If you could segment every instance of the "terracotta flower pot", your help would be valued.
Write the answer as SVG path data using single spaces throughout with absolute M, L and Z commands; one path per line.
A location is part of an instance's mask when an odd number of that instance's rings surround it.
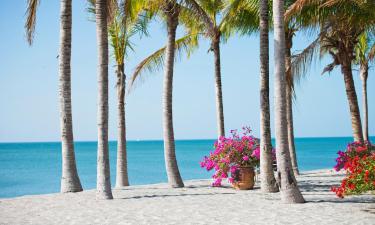
M 253 189 L 254 185 L 254 179 L 255 175 L 254 168 L 252 167 L 240 167 L 238 173 L 237 175 L 236 173 L 236 180 L 233 184 L 233 187 L 238 190 L 248 190 Z

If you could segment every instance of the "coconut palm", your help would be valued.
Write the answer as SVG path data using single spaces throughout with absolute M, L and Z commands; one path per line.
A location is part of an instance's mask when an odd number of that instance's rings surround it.
M 113 19 L 108 28 L 109 38 L 113 52 L 113 57 L 116 63 L 116 76 L 117 98 L 118 120 L 117 160 L 116 169 L 116 187 L 128 186 L 129 184 L 127 165 L 126 138 L 125 107 L 125 92 L 126 86 L 125 63 L 125 58 L 130 50 L 133 50 L 130 40 L 135 34 L 139 33 L 146 34 L 146 26 L 148 21 L 147 17 L 140 15 L 139 7 L 136 7 L 137 2 L 134 0 L 122 0 L 124 1 L 115 2 L 116 6 L 113 13 L 114 14 Z M 89 0 L 90 6 L 88 10 L 91 13 L 95 14 L 95 0 Z
M 375 54 L 375 43 L 372 43 L 372 48 L 371 46 L 370 39 L 367 34 L 368 33 L 363 33 L 360 37 L 356 47 L 356 63 L 359 64 L 360 68 L 359 73 L 360 71 L 360 77 L 362 81 L 362 98 L 363 120 L 363 132 L 364 140 L 365 142 L 369 142 L 368 127 L 368 111 L 367 88 L 367 80 L 368 76 L 369 64 L 374 58 Z
M 278 192 L 278 187 L 274 175 L 272 164 L 273 164 L 272 153 L 271 133 L 270 122 L 270 114 L 269 91 L 269 32 L 268 28 L 269 24 L 269 13 L 268 0 L 261 0 L 260 3 L 260 72 L 260 94 L 261 98 L 260 103 L 261 108 L 260 119 L 260 146 L 261 150 L 260 152 L 261 188 L 263 192 Z
M 151 0 L 149 1 L 143 1 L 142 8 L 146 10 L 150 16 L 159 16 L 165 21 L 167 29 L 167 42 L 166 47 L 161 49 L 145 59 L 137 66 L 136 70 L 131 79 L 130 86 L 131 88 L 135 83 L 135 82 L 140 76 L 145 67 L 146 68 L 151 71 L 163 64 L 164 68 L 163 95 L 163 128 L 164 150 L 165 163 L 168 180 L 171 187 L 175 188 L 184 187 L 184 184 L 179 171 L 175 151 L 175 144 L 173 122 L 172 102 L 173 86 L 173 74 L 176 46 L 176 32 L 179 21 L 179 17 L 181 10 L 181 5 L 176 0 Z
M 163 120 L 164 142 L 164 152 L 166 168 L 168 179 L 170 185 L 175 188 L 184 186 L 178 167 L 177 161 L 175 153 L 175 145 L 173 125 L 172 103 L 173 83 L 173 74 L 175 55 L 175 46 L 176 32 L 178 24 L 178 20 L 180 8 L 176 1 L 171 1 L 167 0 L 162 3 L 162 10 L 166 18 L 167 28 L 167 42 L 165 52 L 166 55 L 164 63 L 163 100 Z
M 216 103 L 216 112 L 217 118 L 218 136 L 225 136 L 223 102 L 222 91 L 221 72 L 220 49 L 220 45 L 221 39 L 228 39 L 231 34 L 234 30 L 235 24 L 240 22 L 236 21 L 232 21 L 231 17 L 235 12 L 235 8 L 231 6 L 224 10 L 228 12 L 223 12 L 225 7 L 224 1 L 220 0 L 211 1 L 209 0 L 184 0 L 182 6 L 180 3 L 180 23 L 183 24 L 187 31 L 186 35 L 176 41 L 176 52 L 180 53 L 185 51 L 189 56 L 198 46 L 198 40 L 202 38 L 207 38 L 211 40 L 211 47 L 209 51 L 214 52 Z M 140 63 L 137 67 L 133 76 L 135 80 L 145 69 L 153 70 L 159 66 L 162 57 L 166 57 L 163 53 L 165 47 L 156 51 Z M 258 21 L 253 19 L 252 27 L 254 31 L 258 25 L 253 25 Z M 221 20 L 217 22 L 217 18 L 221 18 Z M 252 16 L 256 15 L 253 11 Z M 233 6 L 237 6 L 235 3 Z M 197 19 L 191 19 L 195 17 Z
M 60 21 L 60 40 L 59 63 L 59 88 L 60 110 L 60 125 L 61 133 L 62 155 L 62 167 L 61 192 L 77 192 L 82 191 L 82 188 L 78 174 L 76 164 L 74 148 L 73 128 L 72 115 L 71 90 L 71 46 L 72 24 L 72 0 L 61 0 Z M 28 0 L 27 17 L 25 27 L 27 34 L 27 39 L 30 45 L 33 43 L 33 37 L 35 29 L 37 7 L 40 1 L 38 0 Z
M 346 1 L 336 0 L 325 1 L 321 0 L 297 0 L 288 10 L 286 17 L 296 14 L 300 14 L 304 10 L 311 14 L 317 15 L 311 19 L 310 23 L 316 26 L 320 27 L 319 42 L 321 55 L 327 54 L 331 55 L 333 62 L 326 66 L 323 73 L 332 71 L 337 65 L 341 66 L 341 71 L 344 77 L 345 87 L 351 116 L 353 136 L 356 141 L 363 142 L 363 135 L 357 96 L 355 89 L 352 73 L 352 64 L 355 59 L 355 47 L 359 40 L 360 35 L 367 31 L 374 32 L 375 20 L 375 2 L 363 0 L 350 0 Z M 314 52 L 312 46 L 319 46 L 313 42 L 305 52 Z M 307 58 L 303 56 L 301 58 Z M 313 58 L 309 56 L 308 58 Z
M 287 120 L 288 138 L 288 142 L 291 161 L 293 171 L 294 175 L 299 175 L 298 165 L 297 161 L 295 145 L 294 137 L 293 114 L 293 105 L 294 83 L 295 76 L 292 72 L 291 66 L 292 68 L 292 55 L 291 51 L 293 43 L 293 37 L 295 34 L 296 30 L 290 22 L 286 21 L 285 26 L 286 26 L 285 33 L 285 43 L 286 47 L 285 52 L 286 77 L 287 82 L 286 93 L 286 104 L 287 110 L 286 114 Z
M 227 17 L 223 16 L 221 21 L 217 21 L 218 18 L 224 7 L 224 4 L 222 0 L 186 0 L 186 2 L 204 26 L 200 26 L 205 30 L 202 30 L 211 41 L 211 46 L 210 51 L 213 51 L 214 55 L 215 75 L 216 104 L 217 126 L 218 132 L 218 136 L 225 136 L 224 115 L 222 90 L 221 73 L 220 48 L 220 41 L 226 20 Z
M 279 185 L 282 201 L 288 203 L 303 203 L 305 201 L 299 189 L 291 167 L 289 148 L 288 143 L 288 133 L 286 117 L 286 94 L 285 55 L 285 40 L 284 17 L 284 0 L 273 0 L 273 13 L 274 35 L 274 44 L 275 48 L 274 52 L 275 70 L 275 118 L 277 158 Z
M 108 141 L 108 35 L 107 28 L 108 10 L 110 3 L 106 0 L 96 0 L 95 6 L 96 18 L 97 41 L 98 47 L 98 123 L 98 141 L 97 164 L 97 190 L 96 195 L 97 199 L 113 199 L 111 187 Z

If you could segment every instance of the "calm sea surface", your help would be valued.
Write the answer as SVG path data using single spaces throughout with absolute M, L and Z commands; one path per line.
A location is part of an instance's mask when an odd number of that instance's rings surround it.
M 61 144 L 57 143 L 0 143 L 0 198 L 12 197 L 25 195 L 50 193 L 59 192 L 60 179 L 61 175 Z M 166 182 L 166 176 L 164 164 L 163 149 L 163 141 L 130 141 L 128 144 L 128 159 L 129 177 L 131 185 Z M 332 168 L 335 163 L 336 152 L 344 148 L 352 139 L 348 137 L 340 138 L 296 138 L 296 142 L 297 154 L 299 166 L 302 171 L 327 168 Z M 176 152 L 179 166 L 183 179 L 188 179 L 209 178 L 211 174 L 200 168 L 199 163 L 203 156 L 208 154 L 211 149 L 215 140 L 182 140 L 176 142 Z M 84 189 L 95 189 L 96 181 L 96 142 L 77 142 L 75 145 L 76 157 L 79 175 Z M 112 185 L 114 185 L 115 179 L 116 147 L 116 142 L 110 142 L 110 158 Z M 372 142 L 375 142 L 375 138 L 372 136 Z

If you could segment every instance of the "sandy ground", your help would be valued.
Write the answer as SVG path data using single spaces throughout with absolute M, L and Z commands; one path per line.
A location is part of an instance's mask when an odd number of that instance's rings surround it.
M 111 224 L 244 224 L 331 224 L 375 224 L 375 195 L 365 195 L 350 197 L 343 199 L 338 199 L 329 190 L 331 185 L 338 184 L 341 176 L 328 170 L 304 172 L 298 179 L 299 184 L 307 203 L 293 205 L 280 203 L 280 194 L 265 194 L 261 193 L 258 182 L 255 190 L 247 191 L 236 191 L 229 187 L 215 188 L 210 186 L 211 180 L 194 180 L 185 182 L 186 187 L 181 189 L 171 189 L 165 184 L 134 186 L 119 190 L 113 190 L 115 200 L 95 200 L 95 191 L 91 190 L 72 194 L 54 194 L 27 196 L 9 199 L 0 199 L 0 224 L 38 224 L 42 225 L 57 224 Z

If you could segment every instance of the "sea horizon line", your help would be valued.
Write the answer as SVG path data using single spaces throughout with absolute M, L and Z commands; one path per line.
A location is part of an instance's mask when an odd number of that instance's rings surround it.
M 49 141 L 0 141 L 0 144 L 19 144 L 26 143 L 24 144 L 31 143 L 61 143 L 61 141 L 59 140 L 53 140 Z M 333 138 L 354 138 L 351 136 L 301 136 L 299 137 L 295 137 L 295 139 L 315 139 L 322 138 L 326 139 Z M 216 138 L 185 138 L 187 139 L 182 138 L 180 139 L 175 139 L 175 141 L 212 141 L 218 139 Z M 129 142 L 144 142 L 163 141 L 163 139 L 130 139 L 126 141 Z M 73 142 L 77 143 L 94 143 L 98 141 L 96 140 L 78 140 Z M 109 140 L 109 142 L 117 142 L 117 140 Z M 375 136 L 369 136 L 369 138 L 375 138 Z M 274 140 L 274 138 L 271 139 Z

